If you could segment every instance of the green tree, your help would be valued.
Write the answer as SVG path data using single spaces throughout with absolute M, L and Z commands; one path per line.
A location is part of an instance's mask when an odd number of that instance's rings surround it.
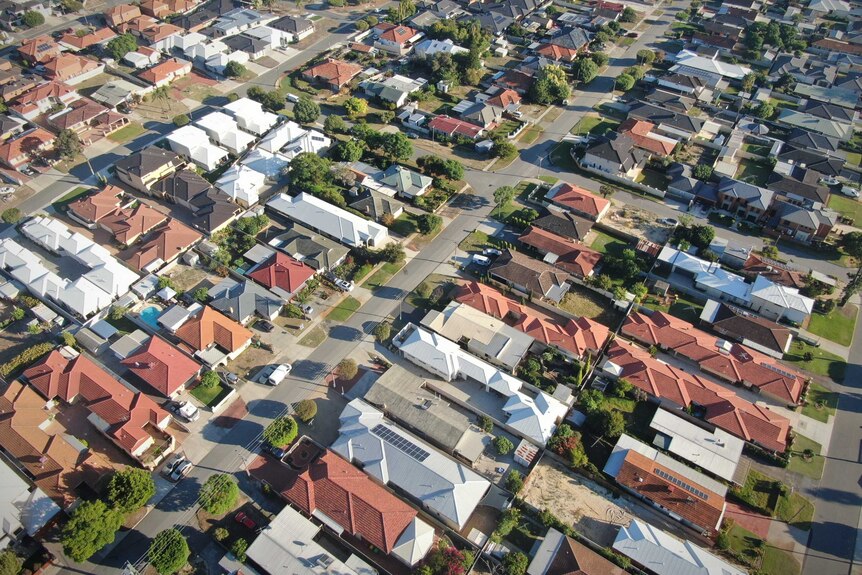
M 478 418 L 478 426 L 485 432 L 490 434 L 493 430 L 494 424 L 492 419 L 486 415 L 480 415 Z
M 112 509 L 102 500 L 94 500 L 81 503 L 75 510 L 71 518 L 63 528 L 61 537 L 64 553 L 72 560 L 78 562 L 85 561 L 102 548 L 114 540 L 116 532 L 121 526 L 123 519 L 122 512 Z
M 512 143 L 504 139 L 500 139 L 494 143 L 491 152 L 492 156 L 504 159 L 510 159 L 515 157 L 518 153 L 517 147 Z
M 613 286 L 613 281 L 607 274 L 601 274 L 595 278 L 595 285 L 601 289 L 605 291 L 610 291 Z
M 73 334 L 68 331 L 63 331 L 60 335 L 62 341 L 64 346 L 72 347 L 73 348 L 77 348 L 78 346 L 77 342 Z
M 361 159 L 367 147 L 365 143 L 359 140 L 353 139 L 350 140 L 342 141 L 337 144 L 333 150 L 333 156 L 336 160 L 346 162 L 354 162 Z
M 65 159 L 72 159 L 82 153 L 83 146 L 76 132 L 70 129 L 61 129 L 58 133 L 55 139 L 54 148 L 61 157 Z
M 645 296 L 646 296 L 648 292 L 648 288 L 642 281 L 632 286 L 631 292 L 635 295 L 635 300 L 638 302 L 642 301 Z
M 706 249 L 711 244 L 715 237 L 715 231 L 713 227 L 708 225 L 695 225 L 690 228 L 689 239 L 692 245 L 702 249 Z
M 862 232 L 855 231 L 842 235 L 840 245 L 847 254 L 858 260 L 862 260 Z
M 442 218 L 434 214 L 424 213 L 417 218 L 417 225 L 419 232 L 423 235 L 430 235 L 437 232 L 442 226 Z
M 14 307 L 11 313 L 11 317 L 13 321 L 19 321 L 25 317 L 25 312 L 22 308 L 18 307 Z
M 175 527 L 161 531 L 153 538 L 148 553 L 148 561 L 160 575 L 172 575 L 185 566 L 190 555 L 190 550 L 185 538 Z
M 84 6 L 82 2 L 78 0 L 61 0 L 60 4 L 67 13 L 73 13 L 78 12 L 82 10 Z
M 588 58 L 580 58 L 573 63 L 572 68 L 575 78 L 585 84 L 591 82 L 596 76 L 598 72 L 598 67 L 595 62 Z
M 651 50 L 647 49 L 642 49 L 637 52 L 637 59 L 639 63 L 644 64 L 648 66 L 654 62 L 656 58 L 655 52 Z
M 200 386 L 201 385 L 206 388 L 211 389 L 217 387 L 220 383 L 220 378 L 217 372 L 210 370 L 201 376 Z
M 493 196 L 499 210 L 508 206 L 516 196 L 516 190 L 510 186 L 502 186 L 496 189 Z
M 625 92 L 629 91 L 633 88 L 635 83 L 635 79 L 630 75 L 625 73 L 621 73 L 616 79 L 615 83 L 616 87 Z
M 304 399 L 297 403 L 295 410 L 297 417 L 304 422 L 309 422 L 316 416 L 318 409 L 316 402 L 311 399 Z
M 6 549 L 0 552 L 0 575 L 18 575 L 21 568 L 21 561 L 11 549 Z
M 362 32 L 363 32 L 369 29 L 369 27 L 368 23 L 364 20 L 358 20 L 355 24 L 357 31 Z
M 9 208 L 5 210 L 0 215 L 4 223 L 14 224 L 18 222 L 22 216 L 20 209 L 16 208 Z
M 501 435 L 496 437 L 493 441 L 494 446 L 498 454 L 505 455 L 511 452 L 514 448 L 513 443 L 506 437 Z
M 389 339 L 391 332 L 391 325 L 387 322 L 380 322 L 375 326 L 373 334 L 378 342 L 383 342 Z
M 108 498 L 113 507 L 124 513 L 134 512 L 143 507 L 155 493 L 155 485 L 152 474 L 143 469 L 128 467 L 120 471 L 115 472 L 108 483 Z
M 173 118 L 173 122 L 175 126 L 180 127 L 184 126 L 190 123 L 190 119 L 188 115 L 184 114 L 179 114 Z
M 39 26 L 45 23 L 45 19 L 43 15 L 39 12 L 35 11 L 26 11 L 22 17 L 22 23 L 28 28 L 34 28 Z
M 512 493 L 517 495 L 522 489 L 524 485 L 524 477 L 517 470 L 511 469 L 507 475 L 505 481 L 506 488 Z
M 694 178 L 703 181 L 708 182 L 712 178 L 713 172 L 713 167 L 707 164 L 699 164 L 694 167 L 693 174 Z
M 562 67 L 555 65 L 549 65 L 541 69 L 536 80 L 531 89 L 532 98 L 536 103 L 543 104 L 557 103 L 566 100 L 570 94 L 570 88 L 566 74 Z M 588 60 L 597 70 L 598 68 L 592 60 Z
M 620 21 L 624 23 L 632 23 L 637 21 L 638 15 L 637 11 L 630 7 L 625 7 L 620 16 Z
M 524 575 L 529 565 L 529 558 L 523 553 L 519 551 L 514 551 L 506 554 L 503 559 L 503 568 L 506 575 Z
M 298 425 L 292 416 L 281 416 L 272 421 L 265 429 L 262 435 L 263 440 L 273 446 L 280 447 L 290 444 L 296 437 L 298 433 Z
M 751 93 L 755 87 L 755 83 L 757 79 L 757 75 L 754 73 L 747 73 L 743 78 L 741 82 L 743 92 Z
M 356 97 L 351 97 L 346 99 L 343 105 L 349 119 L 354 120 L 367 114 L 368 104 L 366 100 Z
M 588 416 L 588 426 L 595 432 L 610 438 L 618 438 L 625 430 L 625 420 L 622 414 L 616 410 L 603 410 L 598 412 L 593 413 Z
M 294 116 L 297 122 L 305 124 L 309 124 L 315 122 L 320 115 L 320 108 L 318 104 L 308 96 L 301 96 L 298 101 L 294 106 L 293 110 Z
M 289 166 L 289 175 L 291 186 L 299 191 L 313 192 L 316 189 L 328 183 L 327 180 L 330 166 L 330 162 L 314 153 L 308 152 L 303 152 L 294 157 Z
M 598 412 L 604 409 L 605 399 L 604 395 L 597 390 L 589 388 L 583 391 L 580 396 L 579 400 L 579 404 L 583 407 L 587 414 Z
M 394 133 L 386 133 L 382 135 L 380 149 L 386 157 L 396 160 L 408 160 L 413 154 L 413 146 L 408 137 L 403 132 L 396 132 Z
M 324 124 L 324 131 L 329 134 L 337 134 L 345 132 L 346 128 L 346 124 L 341 116 L 334 115 L 330 115 L 326 117 Z
M 203 508 L 209 513 L 213 515 L 221 515 L 231 510 L 235 506 L 239 496 L 239 489 L 237 483 L 233 477 L 227 474 L 216 474 L 210 476 L 205 483 L 201 486 L 198 498 Z
M 590 54 L 590 57 L 595 63 L 599 68 L 603 67 L 608 64 L 609 60 L 609 56 L 602 52 L 594 52 Z
M 383 124 L 388 124 L 393 121 L 395 117 L 395 113 L 391 111 L 383 111 L 378 114 L 379 122 Z
M 135 36 L 127 32 L 116 37 L 109 41 L 105 47 L 107 51 L 115 61 L 119 62 L 126 54 L 137 50 L 138 46 Z
M 244 563 L 247 558 L 246 553 L 248 546 L 248 542 L 243 538 L 235 540 L 231 547 L 231 551 L 238 561 Z
M 775 106 L 768 102 L 765 101 L 760 103 L 757 107 L 752 110 L 752 113 L 757 117 L 763 119 L 769 119 L 774 116 L 776 111 Z
M 245 66 L 240 63 L 236 61 L 230 61 L 225 65 L 224 72 L 224 76 L 228 78 L 238 78 L 244 75 L 247 71 Z
M 336 369 L 340 378 L 347 380 L 353 379 L 358 373 L 358 366 L 356 361 L 349 358 L 345 358 L 339 363 Z

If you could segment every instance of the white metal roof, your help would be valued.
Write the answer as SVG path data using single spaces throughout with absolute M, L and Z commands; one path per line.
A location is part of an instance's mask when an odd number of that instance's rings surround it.
M 258 102 L 244 97 L 230 103 L 226 104 L 223 108 L 236 119 L 237 123 L 243 128 L 259 135 L 264 133 L 278 122 L 278 116 L 263 109 L 262 105 Z
M 703 260 L 669 246 L 665 246 L 660 253 L 658 259 L 663 262 L 671 265 L 675 268 L 681 269 L 693 275 L 696 283 L 724 293 L 734 298 L 746 301 L 750 301 L 750 292 L 751 284 L 746 283 L 744 277 L 725 271 L 719 264 Z
M 7 463 L 1 463 L 0 468 L 0 522 L 2 526 L 3 534 L 11 539 L 15 539 L 15 532 L 22 527 L 30 536 L 34 535 L 46 525 L 56 514 L 60 512 L 60 508 L 38 487 L 33 488 L 16 473 Z M 0 539 L 0 547 L 5 547 L 7 542 Z
M 370 241 L 375 245 L 380 246 L 388 237 L 388 232 L 385 227 L 372 221 L 362 218 L 325 201 L 304 192 L 292 197 L 285 194 L 278 194 L 266 204 L 271 208 L 304 225 L 312 227 L 350 246 L 356 246 L 363 245 Z
M 799 294 L 799 289 L 783 286 L 775 283 L 763 277 L 758 275 L 755 280 L 751 294 L 752 298 L 757 298 L 771 303 L 785 309 L 799 311 L 809 314 L 813 311 L 814 299 Z

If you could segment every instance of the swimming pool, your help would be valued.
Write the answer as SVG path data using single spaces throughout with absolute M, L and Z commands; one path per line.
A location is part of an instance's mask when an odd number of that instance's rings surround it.
M 162 312 L 161 308 L 154 306 L 150 306 L 141 310 L 139 315 L 142 320 L 157 330 L 160 328 L 157 321 Z

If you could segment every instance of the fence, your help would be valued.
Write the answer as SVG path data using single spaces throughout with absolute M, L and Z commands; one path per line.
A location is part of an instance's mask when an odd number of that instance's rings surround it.
M 660 198 L 665 198 L 666 192 L 634 181 L 617 175 L 604 172 L 588 166 L 579 162 L 578 166 L 585 171 L 603 178 L 610 181 L 648 194 Z

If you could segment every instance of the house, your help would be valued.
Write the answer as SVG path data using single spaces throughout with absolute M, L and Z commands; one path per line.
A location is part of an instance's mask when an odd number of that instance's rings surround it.
M 628 558 L 635 564 L 657 575 L 673 575 L 681 573 L 697 573 L 701 575 L 747 575 L 745 571 L 709 552 L 687 540 L 680 540 L 649 524 L 634 518 L 629 525 L 621 527 L 611 548 Z
M 306 515 L 314 517 L 326 524 L 338 526 L 338 531 L 396 559 L 408 567 L 418 564 L 434 545 L 436 540 L 434 528 L 420 518 L 415 510 L 336 452 L 319 446 L 304 436 L 285 456 L 284 463 L 259 457 L 250 467 L 250 475 L 266 482 L 273 490 Z M 327 573 L 336 573 L 327 562 Z M 276 572 L 281 572 L 286 566 L 280 563 Z M 309 571 L 306 567 L 290 572 Z M 374 477 L 374 471 L 370 468 L 366 471 Z M 351 453 L 344 457 L 355 458 Z
M 192 65 L 190 62 L 176 58 L 170 58 L 151 68 L 139 73 L 138 78 L 157 87 L 166 86 L 176 79 L 191 73 Z
M 388 241 L 388 230 L 383 226 L 355 215 L 304 192 L 292 197 L 282 193 L 275 196 L 266 204 L 269 209 L 337 240 L 351 247 L 365 246 L 380 247 Z
M 635 146 L 647 152 L 654 157 L 666 157 L 672 153 L 679 142 L 672 138 L 658 134 L 654 132 L 655 125 L 649 122 L 634 119 L 630 118 L 622 122 L 618 128 L 618 133 L 626 135 L 633 140 Z
M 499 421 L 504 423 L 507 430 L 539 446 L 543 446 L 552 437 L 557 424 L 568 410 L 568 405 L 538 389 L 528 387 L 519 379 L 466 352 L 460 345 L 423 328 L 409 322 L 393 339 L 394 344 L 406 359 L 448 382 L 467 380 L 479 384 L 478 393 L 490 394 L 491 404 L 480 403 L 480 410 L 487 410 Z M 469 401 L 470 393 L 459 390 L 460 402 Z M 439 393 L 442 388 L 434 387 Z M 499 405 L 501 399 L 506 403 Z
M 164 198 L 173 203 L 179 204 L 193 211 L 196 206 L 192 203 L 195 198 L 211 191 L 212 187 L 208 181 L 193 171 L 186 169 L 182 169 L 157 182 L 150 191 L 151 195 Z
M 92 230 L 99 220 L 115 212 L 127 202 L 122 189 L 116 186 L 110 185 L 92 194 L 74 201 L 67 206 L 67 215 Z
M 421 321 L 422 326 L 431 330 L 450 340 L 458 343 L 473 355 L 505 369 L 509 373 L 513 373 L 534 342 L 530 336 L 508 325 L 502 321 L 465 304 L 453 301 L 442 311 L 430 310 Z
M 677 113 L 645 102 L 639 102 L 632 105 L 629 110 L 628 118 L 646 121 L 653 124 L 655 132 L 674 138 L 689 140 L 699 133 L 703 126 L 703 121 L 690 115 Z
M 108 25 L 113 28 L 117 28 L 141 16 L 142 14 L 140 7 L 132 4 L 119 4 L 108 9 L 105 13 L 105 18 Z
M 129 117 L 107 109 L 87 98 L 83 98 L 72 103 L 70 107 L 48 118 L 48 123 L 59 130 L 68 129 L 73 131 L 77 134 L 80 141 L 86 146 L 119 130 L 130 123 Z
M 210 27 L 213 37 L 221 38 L 235 35 L 255 27 L 268 24 L 278 18 L 271 13 L 265 14 L 254 10 L 243 8 L 236 8 L 219 16 L 215 23 Z
M 119 159 L 115 164 L 116 176 L 123 182 L 141 192 L 148 192 L 151 186 L 159 180 L 175 172 L 182 164 L 180 158 L 173 152 L 154 146 L 150 146 Z
M 547 40 L 548 44 L 562 48 L 568 51 L 572 50 L 576 52 L 580 51 L 589 44 L 589 37 L 582 27 L 573 27 L 567 29 L 560 34 Z
M 196 8 L 198 3 L 194 0 L 144 0 L 140 5 L 141 13 L 160 19 L 172 15 L 184 14 L 191 11 Z
M 859 100 L 859 93 L 858 89 L 837 87 L 828 87 L 806 84 L 799 82 L 793 88 L 794 93 L 811 100 L 824 102 L 840 106 L 851 109 L 855 108 Z M 853 79 L 848 80 L 852 83 Z
M 741 81 L 747 74 L 751 73 L 751 69 L 747 67 L 722 61 L 718 57 L 717 50 L 712 57 L 707 57 L 688 50 L 681 50 L 674 58 L 675 64 L 669 69 L 672 72 L 697 76 L 707 79 L 716 77 L 731 80 Z
M 540 229 L 572 240 L 578 242 L 582 242 L 593 227 L 594 222 L 589 219 L 583 218 L 568 211 L 556 209 L 549 209 L 545 215 L 542 215 L 531 223 L 532 227 Z
M 410 94 L 421 89 L 427 84 L 427 80 L 420 78 L 415 79 L 395 74 L 397 75 L 375 81 L 369 80 L 360 84 L 367 94 L 378 98 L 386 102 L 394 103 L 399 108 L 405 104 Z
M 587 278 L 592 277 L 595 268 L 603 257 L 600 253 L 566 238 L 536 227 L 530 226 L 526 232 L 518 238 L 521 243 L 534 249 L 543 257 L 543 261 L 580 278 Z
M 846 162 L 844 158 L 825 153 L 811 148 L 805 149 L 796 149 L 788 147 L 786 151 L 780 153 L 777 158 L 777 163 L 774 170 L 784 174 L 796 174 L 802 166 L 809 171 L 813 171 L 828 177 L 836 177 L 841 174 Z
M 185 388 L 188 383 L 200 373 L 201 365 L 162 338 L 154 335 L 149 340 L 133 353 L 125 358 L 120 363 L 128 368 L 129 372 L 139 380 L 161 395 L 169 398 L 174 397 Z
M 208 291 L 211 299 L 210 305 L 240 324 L 246 325 L 256 316 L 272 321 L 277 317 L 284 304 L 283 300 L 275 294 L 261 287 L 254 282 L 244 281 L 238 282 L 230 277 L 226 277 Z
M 620 177 L 632 179 L 640 172 L 649 158 L 650 154 L 637 146 L 635 140 L 626 133 L 619 132 L 613 135 L 599 138 L 598 142 L 590 146 L 585 152 L 580 164 L 586 167 Z
M 134 51 L 129 52 L 123 57 L 123 61 L 137 69 L 145 69 L 155 65 L 161 60 L 161 53 L 151 48 L 143 46 Z
M 0 143 L 0 164 L 16 170 L 27 165 L 33 160 L 41 156 L 45 152 L 53 148 L 55 138 L 53 134 L 42 128 L 34 128 L 15 137 L 6 140 Z
M 736 343 L 732 343 L 697 329 L 689 323 L 668 314 L 657 311 L 648 315 L 640 312 L 631 313 L 623 322 L 621 333 L 647 347 L 654 346 L 683 360 L 696 363 L 701 370 L 727 382 L 750 388 L 771 396 L 787 405 L 799 404 L 806 378 L 794 370 L 778 364 L 770 358 Z
M 212 171 L 229 156 L 228 150 L 212 144 L 207 133 L 196 125 L 187 125 L 175 130 L 165 137 L 172 150 L 188 158 L 197 165 L 206 171 Z
M 433 134 L 442 135 L 450 138 L 463 137 L 475 142 L 486 131 L 481 127 L 466 121 L 456 119 L 446 115 L 439 115 L 430 120 L 427 125 Z
M 793 54 L 786 53 L 777 55 L 769 71 L 769 80 L 773 82 L 778 81 L 783 75 L 790 75 L 797 83 L 820 86 L 826 88 L 832 87 L 838 75 L 838 70 L 836 66 L 808 55 L 798 57 Z
M 0 524 L 2 528 L 0 535 L 0 543 L 6 548 L 17 546 L 24 537 L 42 537 L 48 526 L 54 523 L 54 518 L 62 509 L 37 485 L 33 484 L 31 478 L 22 473 L 18 465 L 13 466 L 12 462 L 5 458 L 0 465 L 0 482 L 4 504 L 0 513 Z
M 555 62 L 565 62 L 569 63 L 574 62 L 578 55 L 578 50 L 557 45 L 558 44 L 546 44 L 541 45 L 536 51 L 537 54 L 542 57 Z
M 215 184 L 215 187 L 222 191 L 235 202 L 241 206 L 245 207 L 249 207 L 258 203 L 259 199 L 259 192 L 263 189 L 266 178 L 264 174 L 258 172 L 247 166 L 242 164 L 238 164 L 229 168 Z
M 490 33 L 492 36 L 497 37 L 505 33 L 509 26 L 513 24 L 515 20 L 511 17 L 495 11 L 487 11 L 476 14 L 471 14 L 472 19 L 477 22 L 482 29 Z
M 287 15 L 280 18 L 270 23 L 269 26 L 272 28 L 289 34 L 290 42 L 299 42 L 312 34 L 315 30 L 314 23 L 308 19 L 300 17 Z
M 12 138 L 22 133 L 27 122 L 23 119 L 3 114 L 0 114 L 0 141 L 4 141 Z
M 727 487 L 720 482 L 683 464 L 652 447 L 624 433 L 619 437 L 603 470 L 627 491 L 688 526 L 704 534 L 713 534 L 719 530 L 725 513 Z
M 419 173 L 397 164 L 392 164 L 389 168 L 374 175 L 373 179 L 380 186 L 374 186 L 379 192 L 387 195 L 390 190 L 394 190 L 394 195 L 410 199 L 424 195 L 433 184 L 432 178 Z
M 342 262 L 349 252 L 347 247 L 296 223 L 290 223 L 286 228 L 284 232 L 268 241 L 269 245 L 283 251 L 295 259 L 304 263 L 317 271 L 329 271 L 336 267 Z
M 836 104 L 820 102 L 813 100 L 809 100 L 801 109 L 802 112 L 824 119 L 831 119 L 845 123 L 854 123 L 858 120 L 859 116 L 858 112 Z
M 373 27 L 373 33 L 376 39 L 374 45 L 381 50 L 388 52 L 397 56 L 403 56 L 409 53 L 412 48 L 412 44 L 416 42 L 423 34 L 407 26 L 386 22 L 382 22 Z
M 115 109 L 119 106 L 129 103 L 133 98 L 133 96 L 141 91 L 141 87 L 124 80 L 114 80 L 101 85 L 97 90 L 90 95 L 91 99 L 104 105 L 110 108 Z
M 415 56 L 425 58 L 431 60 L 437 53 L 445 53 L 453 56 L 470 52 L 465 48 L 457 45 L 450 39 L 448 38 L 443 40 L 429 39 L 424 40 L 416 44 L 413 52 Z
M 62 53 L 63 47 L 58 43 L 49 35 L 42 35 L 29 39 L 25 39 L 17 49 L 18 55 L 25 61 L 31 64 L 43 64 L 52 60 Z
M 241 130 L 235 120 L 230 116 L 222 112 L 216 111 L 204 116 L 195 122 L 195 126 L 199 127 L 206 133 L 209 138 L 235 155 L 239 155 L 246 150 L 254 143 L 255 139 L 252 135 Z
M 626 571 L 591 549 L 552 527 L 548 531 L 526 570 L 526 575 L 625 575 Z
M 243 52 L 248 55 L 248 59 L 254 61 L 267 55 L 271 49 L 271 43 L 264 40 L 243 34 L 223 38 L 222 41 L 228 48 L 231 52 Z
M 497 127 L 503 118 L 503 109 L 492 105 L 484 101 L 474 102 L 464 101 L 453 108 L 452 111 L 458 113 L 462 119 L 480 127 L 486 130 L 492 130 Z
M 252 332 L 229 318 L 219 313 L 209 306 L 204 306 L 191 316 L 176 330 L 175 336 L 193 352 L 195 357 L 211 368 L 232 360 L 239 356 L 252 342 Z
M 419 503 L 428 513 L 455 529 L 463 528 L 490 488 L 490 483 L 474 472 L 386 420 L 383 413 L 359 399 L 355 399 L 345 407 L 339 418 L 340 434 L 330 449 L 343 457 L 362 466 L 364 471 L 381 483 L 390 485 L 400 493 Z
M 283 252 L 278 251 L 247 272 L 247 276 L 269 289 L 277 295 L 288 301 L 301 290 L 308 280 L 312 278 L 316 273 L 314 269 L 295 259 Z
M 491 266 L 488 271 L 491 277 L 515 290 L 532 297 L 542 297 L 558 303 L 569 290 L 571 278 L 569 274 L 541 261 L 507 249 Z
M 797 205 L 787 202 L 779 202 L 776 211 L 768 226 L 780 233 L 782 237 L 788 237 L 800 242 L 809 243 L 816 243 L 825 241 L 838 221 L 839 214 L 833 210 L 821 208 L 819 203 L 815 209 Z
M 793 332 L 788 328 L 714 300 L 709 300 L 702 311 L 700 318 L 701 322 L 709 324 L 713 331 L 740 343 L 745 346 L 780 360 L 790 349 L 793 339 Z
M 221 229 L 235 219 L 243 210 L 220 192 L 214 189 L 210 189 L 206 192 L 195 197 L 191 202 L 193 215 L 192 226 L 210 235 Z
M 244 36 L 251 38 L 264 43 L 271 50 L 282 49 L 288 47 L 291 42 L 293 37 L 290 33 L 268 26 L 260 26 L 255 28 L 250 29 L 243 33 Z
M 774 195 L 772 191 L 755 185 L 725 177 L 720 180 L 717 190 L 718 198 L 717 207 L 732 214 L 740 219 L 755 222 L 759 221 L 766 216 L 766 213 L 772 205 Z
M 659 88 L 653 88 L 643 96 L 643 101 L 681 114 L 688 114 L 695 104 L 695 100 L 693 98 L 667 90 Z
M 127 259 L 127 263 L 137 270 L 148 272 L 153 272 L 173 261 L 190 248 L 202 238 L 201 234 L 183 224 L 178 220 L 169 217 L 167 222 L 155 229 L 150 237 L 140 244 L 136 246 Z
M 313 66 L 303 71 L 302 75 L 304 79 L 321 84 L 333 91 L 338 92 L 362 71 L 362 67 L 358 65 L 338 60 L 328 59 L 323 62 Z
M 801 324 L 813 311 L 814 300 L 799 293 L 799 289 L 786 287 L 774 283 L 758 275 L 751 288 L 750 297 L 750 308 L 766 318 L 771 319 L 777 322 L 782 321 L 790 322 L 794 324 Z
M 294 122 L 288 120 L 266 134 L 260 142 L 257 148 L 271 153 L 282 152 L 282 156 L 289 161 L 299 153 L 308 152 L 318 154 L 328 149 L 333 140 L 316 130 L 306 130 Z
M 173 449 L 174 443 L 173 437 L 165 431 L 171 420 L 170 415 L 145 394 L 133 391 L 84 355 L 67 347 L 60 350 L 54 350 L 33 366 L 24 371 L 23 377 L 46 400 L 60 400 L 65 404 L 80 403 L 89 411 L 88 421 L 121 449 L 133 458 L 150 468 Z M 152 450 L 157 450 L 151 454 L 146 453 Z
M 404 204 L 401 202 L 389 196 L 374 190 L 368 190 L 347 205 L 352 209 L 360 212 L 375 221 L 383 223 L 383 220 L 388 218 L 397 219 L 404 211 Z
M 825 118 L 806 112 L 798 111 L 793 109 L 781 108 L 775 122 L 792 127 L 800 128 L 822 134 L 828 137 L 836 138 L 840 140 L 846 140 L 851 138 L 853 133 L 853 125 L 839 120 L 840 116 Z
M 116 241 L 123 246 L 128 246 L 132 244 L 138 239 L 165 222 L 168 218 L 165 214 L 143 203 L 138 203 L 137 205 L 121 209 L 101 219 L 98 223 L 99 227 L 111 233 Z
M 66 83 L 68 85 L 75 85 L 83 81 L 93 77 L 103 72 L 104 68 L 104 64 L 87 58 L 71 54 L 61 54 L 53 59 L 45 63 L 45 76 L 50 80 Z
M 0 84 L 0 96 L 4 101 L 9 102 L 37 86 L 37 76 L 33 75 L 29 76 L 23 76 L 13 79 L 11 82 Z
M 670 453 L 679 459 L 690 463 L 712 476 L 730 482 L 739 482 L 737 471 L 744 446 L 744 441 L 718 428 L 713 427 L 691 417 L 673 413 L 660 407 L 655 413 L 649 425 L 651 430 L 655 432 L 654 445 Z
M 802 128 L 793 128 L 788 135 L 785 141 L 787 145 L 796 149 L 814 149 L 829 154 L 838 153 L 839 149 L 839 142 L 837 138 L 824 135 L 816 132 L 812 132 Z M 839 107 L 837 109 L 844 109 Z
M 67 106 L 82 97 L 77 92 L 62 82 L 45 82 L 17 96 L 9 106 L 10 112 L 26 120 L 32 120 L 55 109 Z
M 453 300 L 472 307 L 488 315 L 501 320 L 512 327 L 532 337 L 538 346 L 540 352 L 551 346 L 568 357 L 580 361 L 588 355 L 597 357 L 610 336 L 610 330 L 604 325 L 584 317 L 571 319 L 551 315 L 547 312 L 518 303 L 491 286 L 471 281 L 460 286 L 455 293 Z
M 546 198 L 555 205 L 563 209 L 598 223 L 608 212 L 611 205 L 609 200 L 600 197 L 584 189 L 565 182 L 560 182 L 553 186 L 546 194 Z
M 285 174 L 290 161 L 287 157 L 279 153 L 273 154 L 258 147 L 249 153 L 240 161 L 240 165 L 245 166 L 263 175 L 266 182 L 277 182 L 286 176 Z
M 203 65 L 213 57 L 228 51 L 228 46 L 219 40 L 211 39 L 209 41 L 203 40 L 191 43 L 191 45 L 186 47 L 183 53 L 186 57 L 192 60 L 199 65 Z
M 261 104 L 248 98 L 243 97 L 227 104 L 223 108 L 236 122 L 239 127 L 248 132 L 255 135 L 260 136 L 267 132 L 278 123 L 279 119 L 278 115 L 272 113 L 264 110 Z
M 60 44 L 68 50 L 76 52 L 95 46 L 102 46 L 117 36 L 116 32 L 109 28 L 105 27 L 88 31 L 84 30 L 85 34 L 81 35 L 77 32 L 64 34 L 59 40 Z

